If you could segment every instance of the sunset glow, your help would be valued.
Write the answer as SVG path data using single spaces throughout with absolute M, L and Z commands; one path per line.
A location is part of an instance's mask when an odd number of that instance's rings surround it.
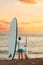
M 12 20 L 12 18 L 16 17 L 17 18 L 18 28 L 18 33 L 22 33 L 31 34 L 37 34 L 35 33 L 41 34 L 42 33 L 43 35 L 43 0 L 0 0 L 0 33 L 8 33 L 9 32 L 10 24 Z M 22 2 L 23 2 L 23 3 L 22 4 Z M 26 3 L 25 4 L 25 2 L 26 2 Z M 27 2 L 28 2 L 28 3 L 27 4 Z M 37 2 L 37 3 L 36 4 L 36 2 Z
M 39 1 L 37 0 L 20 0 L 20 1 L 26 3 L 35 4 Z

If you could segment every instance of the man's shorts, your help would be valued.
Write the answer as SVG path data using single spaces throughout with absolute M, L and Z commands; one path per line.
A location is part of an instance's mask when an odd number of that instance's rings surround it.
M 18 49 L 18 53 L 23 53 L 23 49 Z

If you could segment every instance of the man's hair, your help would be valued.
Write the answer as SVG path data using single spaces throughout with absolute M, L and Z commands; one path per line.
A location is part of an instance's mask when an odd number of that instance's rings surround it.
M 18 37 L 19 40 L 21 40 L 21 37 Z

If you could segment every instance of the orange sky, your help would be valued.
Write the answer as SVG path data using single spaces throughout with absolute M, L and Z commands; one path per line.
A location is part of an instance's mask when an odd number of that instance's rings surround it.
M 18 32 L 21 33 L 27 33 L 25 34 L 29 33 L 27 34 L 31 33 L 29 34 L 34 33 L 32 34 L 39 33 L 43 33 L 43 0 L 37 1 L 39 0 L 1 0 L 0 3 L 0 33 L 8 33 L 10 25 L 12 18 L 16 17 L 17 18 L 18 28 Z
M 20 1 L 32 4 L 35 4 L 39 1 L 37 0 L 20 0 Z

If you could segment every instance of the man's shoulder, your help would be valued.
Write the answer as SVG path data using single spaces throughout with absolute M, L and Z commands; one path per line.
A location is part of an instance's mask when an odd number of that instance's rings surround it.
M 23 43 L 23 41 L 21 40 L 19 41 L 17 42 L 19 43 Z

